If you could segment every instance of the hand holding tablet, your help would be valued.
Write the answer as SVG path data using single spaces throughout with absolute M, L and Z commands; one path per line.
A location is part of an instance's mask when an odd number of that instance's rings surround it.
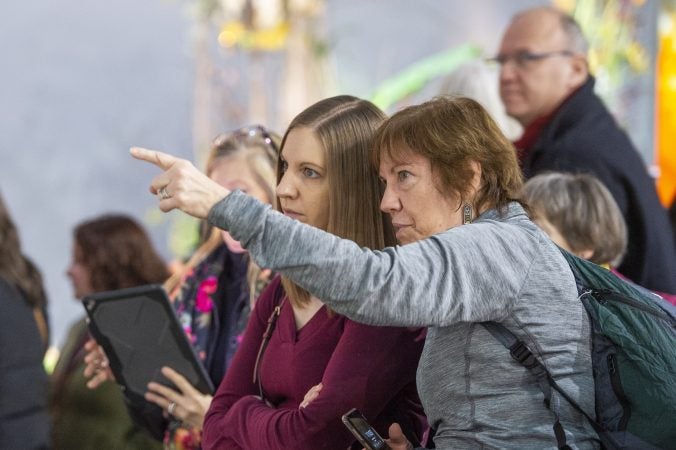
M 108 356 L 111 371 L 129 399 L 133 402 L 147 402 L 146 395 L 150 383 L 166 386 L 174 390 L 180 390 L 172 380 L 163 373 L 162 368 L 169 367 L 201 394 L 212 394 L 214 388 L 202 364 L 195 353 L 177 319 L 164 290 L 159 285 L 149 285 L 132 288 L 98 293 L 84 298 L 83 303 L 88 315 L 90 332 Z

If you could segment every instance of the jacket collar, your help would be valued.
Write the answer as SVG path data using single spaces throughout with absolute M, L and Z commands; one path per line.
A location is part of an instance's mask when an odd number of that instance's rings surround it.
M 543 142 L 547 142 L 555 137 L 554 135 L 560 131 L 566 130 L 578 122 L 580 116 L 590 109 L 591 103 L 599 100 L 594 94 L 595 79 L 590 75 L 585 82 L 564 101 L 559 108 L 543 131 L 535 147 L 540 147 Z
M 493 221 L 509 221 L 523 215 L 523 218 L 528 218 L 526 211 L 520 203 L 516 201 L 512 201 L 508 203 L 506 208 L 501 212 L 493 208 L 483 212 L 483 213 L 474 220 L 474 222 Z
M 538 153 L 549 146 L 551 142 L 557 139 L 559 135 L 565 132 L 579 122 L 580 116 L 595 108 L 595 103 L 600 101 L 594 94 L 594 88 L 595 80 L 593 76 L 589 75 L 586 82 L 568 96 L 555 111 L 552 115 L 548 116 L 548 120 L 539 131 L 538 135 L 533 141 L 532 146 L 528 149 L 524 158 L 520 160 L 522 167 L 528 177 L 528 168 L 531 162 Z

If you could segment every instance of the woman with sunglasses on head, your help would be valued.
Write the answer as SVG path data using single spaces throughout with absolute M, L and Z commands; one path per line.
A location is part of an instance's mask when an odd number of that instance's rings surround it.
M 276 278 L 261 296 L 252 314 L 241 345 L 225 378 L 215 396 L 205 421 L 203 443 L 205 449 L 346 449 L 356 441 L 341 423 L 341 416 L 354 407 L 362 411 L 378 431 L 384 432 L 391 421 L 398 420 L 405 424 L 411 439 L 420 440 L 424 422 L 415 386 L 415 369 L 424 343 L 421 329 L 379 328 L 358 324 L 330 310 L 321 300 L 286 278 Z M 353 240 L 363 246 L 378 249 L 395 242 L 391 229 L 378 209 L 380 190 L 378 179 L 369 167 L 368 154 L 372 134 L 385 115 L 371 103 L 349 96 L 339 96 L 320 101 L 299 114 L 291 123 L 282 142 L 278 167 L 278 209 L 288 217 Z M 283 236 L 280 245 L 293 249 L 294 236 Z
M 164 285 L 172 300 L 172 304 L 181 324 L 198 356 L 204 365 L 214 386 L 219 385 L 238 346 L 254 302 L 270 278 L 270 271 L 263 270 L 250 260 L 242 246 L 226 232 L 210 226 L 204 222 L 202 229 L 202 243 L 187 263 L 184 269 L 171 277 Z M 239 189 L 266 203 L 271 203 L 274 198 L 274 188 L 278 138 L 258 124 L 220 135 L 214 139 L 206 166 L 206 175 L 217 183 L 229 189 Z M 132 415 L 158 438 L 163 439 L 167 448 L 184 449 L 196 449 L 200 447 L 202 422 L 213 396 L 200 393 L 180 374 L 170 368 L 163 368 L 163 374 L 177 386 L 178 391 L 156 383 L 150 383 L 146 399 L 149 403 L 140 408 L 131 408 Z M 164 411 L 167 418 L 161 417 L 152 405 L 157 405 Z

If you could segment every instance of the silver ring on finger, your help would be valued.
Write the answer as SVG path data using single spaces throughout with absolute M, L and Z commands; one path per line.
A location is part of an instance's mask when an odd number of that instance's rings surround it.
M 167 410 L 167 412 L 171 415 L 173 416 L 176 406 L 176 402 L 172 402 L 168 405 Z
M 167 191 L 166 186 L 159 189 L 158 194 L 159 199 L 162 200 L 168 199 L 171 197 Z

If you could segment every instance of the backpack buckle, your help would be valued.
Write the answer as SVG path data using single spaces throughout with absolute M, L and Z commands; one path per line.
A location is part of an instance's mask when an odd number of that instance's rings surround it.
M 518 362 L 523 365 L 529 366 L 532 360 L 530 360 L 533 356 L 530 350 L 526 346 L 523 342 L 518 341 L 510 347 L 510 355 Z

